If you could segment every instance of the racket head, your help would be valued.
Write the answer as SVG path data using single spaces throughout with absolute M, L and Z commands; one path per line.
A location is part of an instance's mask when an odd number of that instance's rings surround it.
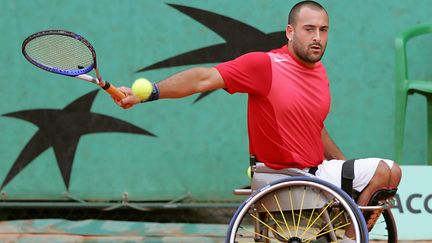
M 55 73 L 68 76 L 76 76 L 85 74 L 96 68 L 96 54 L 92 45 L 82 36 L 72 32 L 64 30 L 45 30 L 32 34 L 23 41 L 22 48 L 22 53 L 27 60 L 34 65 L 44 70 Z

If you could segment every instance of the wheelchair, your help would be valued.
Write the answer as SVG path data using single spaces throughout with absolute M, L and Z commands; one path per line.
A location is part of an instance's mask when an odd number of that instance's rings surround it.
M 270 169 L 262 163 L 251 165 L 252 171 L 252 178 L 251 189 L 234 189 L 234 195 L 250 195 L 240 206 L 230 221 L 225 243 L 276 242 L 298 243 L 307 242 L 343 242 L 346 228 L 355 231 L 355 242 L 362 243 L 369 242 L 369 236 L 373 236 L 389 242 L 397 242 L 397 228 L 391 210 L 391 199 L 396 193 L 396 189 L 381 189 L 372 196 L 368 206 L 359 206 L 352 197 L 342 190 L 332 184 L 317 178 L 313 175 L 300 169 L 292 168 L 277 170 Z M 384 224 L 386 233 L 378 236 L 374 229 L 377 224 Z M 385 219 L 378 221 L 380 214 Z

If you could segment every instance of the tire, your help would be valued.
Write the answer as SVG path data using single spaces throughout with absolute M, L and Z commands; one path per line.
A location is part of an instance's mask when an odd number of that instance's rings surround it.
M 296 176 L 278 180 L 256 191 L 243 202 L 237 210 L 230 222 L 226 238 L 226 243 L 245 242 L 289 242 L 293 243 L 308 242 L 327 242 L 341 240 L 344 234 L 347 224 L 354 228 L 357 243 L 368 242 L 368 231 L 362 214 L 357 205 L 345 192 L 333 185 L 317 178 Z
M 374 226 L 374 227 L 370 233 L 370 237 L 376 237 L 383 240 L 387 239 L 387 243 L 394 243 L 398 242 L 397 230 L 395 221 L 392 213 L 390 207 L 382 212 L 382 218 L 378 219 L 378 220 Z M 384 233 L 377 230 L 377 228 L 382 230 L 383 227 L 385 229 Z M 383 224 L 385 225 L 380 225 Z

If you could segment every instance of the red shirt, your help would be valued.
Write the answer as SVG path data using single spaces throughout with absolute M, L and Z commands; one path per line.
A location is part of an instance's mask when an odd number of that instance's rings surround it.
M 248 129 L 250 153 L 271 168 L 278 169 L 289 167 L 303 168 L 316 166 L 324 161 L 324 146 L 321 139 L 321 133 L 324 126 L 324 121 L 329 111 L 330 105 L 330 97 L 329 84 L 325 68 L 321 62 L 316 62 L 313 68 L 306 67 L 299 62 L 288 51 L 287 46 L 266 53 L 262 52 L 255 52 L 246 54 L 235 59 L 215 66 L 224 80 L 228 92 L 232 94 L 237 92 L 248 93 Z

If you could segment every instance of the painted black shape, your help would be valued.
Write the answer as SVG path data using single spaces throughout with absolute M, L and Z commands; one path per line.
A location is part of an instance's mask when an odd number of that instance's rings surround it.
M 221 15 L 200 9 L 174 4 L 168 4 L 168 5 L 185 14 L 207 27 L 223 38 L 226 42 L 190 51 L 161 61 L 140 69 L 136 72 L 141 72 L 149 70 L 178 66 L 211 63 L 216 63 L 228 61 L 248 52 L 259 51 L 266 51 L 282 46 L 286 41 L 285 31 L 273 32 L 267 34 L 251 26 L 237 20 Z M 194 102 L 198 101 L 211 93 L 211 92 L 202 93 Z
M 203 92 L 199 95 L 200 96 L 196 98 L 193 103 L 195 103 L 204 98 L 213 92 L 215 91 L 213 90 L 214 91 L 209 91 Z
M 141 68 L 137 72 L 169 67 L 197 64 L 210 63 L 215 63 L 227 61 L 235 58 L 243 54 L 254 51 L 266 51 L 281 46 L 286 41 L 285 31 L 275 32 L 267 34 L 251 26 L 231 18 L 196 8 L 173 4 L 167 4 L 170 6 L 198 21 L 222 37 L 227 42 L 198 49 L 166 59 L 146 67 Z
M 117 132 L 137 134 L 156 137 L 155 135 L 134 125 L 118 119 L 108 116 L 91 112 L 90 110 L 98 90 L 89 93 L 77 99 L 68 105 L 63 110 L 55 109 L 40 109 L 26 110 L 4 114 L 3 116 L 11 117 L 21 119 L 35 124 L 39 129 L 28 142 L 18 157 L 9 171 L 2 184 L 0 189 L 4 187 L 28 165 L 37 157 L 47 149 L 53 147 L 57 162 L 59 168 L 66 187 L 68 189 L 74 156 L 81 136 L 92 133 L 113 132 Z

